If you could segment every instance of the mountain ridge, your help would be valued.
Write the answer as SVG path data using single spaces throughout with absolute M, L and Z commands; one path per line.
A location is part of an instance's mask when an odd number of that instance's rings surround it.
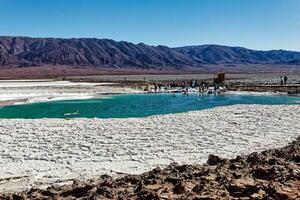
M 117 41 L 110 39 L 84 38 L 40 38 L 5 36 L 0 36 L 0 66 L 13 66 L 17 67 L 40 66 L 46 65 L 85 66 L 101 67 L 117 69 L 132 68 L 147 70 L 153 70 L 178 69 L 183 70 L 187 68 L 198 68 L 204 65 L 213 65 L 232 64 L 236 65 L 247 64 L 274 64 L 299 65 L 300 52 L 284 50 L 273 50 L 267 51 L 257 50 L 253 50 L 242 47 L 234 47 L 212 44 L 177 47 L 169 47 L 161 45 L 154 46 L 141 43 L 136 44 L 124 41 Z

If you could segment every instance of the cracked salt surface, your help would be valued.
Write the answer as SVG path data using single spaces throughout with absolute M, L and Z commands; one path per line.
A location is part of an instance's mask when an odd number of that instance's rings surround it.
M 58 119 L 38 119 L 32 120 L 16 119 L 10 120 L 0 119 L 0 191 L 7 190 L 11 191 L 22 190 L 34 186 L 44 186 L 55 183 L 60 183 L 74 178 L 79 179 L 88 179 L 106 173 L 112 174 L 116 172 L 135 173 L 141 173 L 157 166 L 165 166 L 171 162 L 186 163 L 203 163 L 211 153 L 226 157 L 233 157 L 240 154 L 247 154 L 251 152 L 282 146 L 299 136 L 300 124 L 299 125 L 300 105 L 235 105 L 205 110 L 140 118 L 114 119 L 74 119 L 70 120 Z

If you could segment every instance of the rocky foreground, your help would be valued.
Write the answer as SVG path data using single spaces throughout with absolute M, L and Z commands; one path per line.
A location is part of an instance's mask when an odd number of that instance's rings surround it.
M 224 159 L 214 155 L 209 155 L 206 165 L 182 165 L 172 164 L 164 169 L 156 168 L 151 171 L 138 175 L 126 175 L 120 178 L 115 179 L 106 175 L 102 176 L 97 180 L 91 180 L 87 182 L 74 181 L 73 185 L 59 186 L 53 186 L 46 189 L 30 189 L 32 190 L 11 194 L 1 194 L 0 199 L 142 199 L 146 200 L 159 199 L 300 199 L 300 137 L 295 141 L 286 147 L 279 149 L 274 149 L 252 154 L 245 156 L 238 156 L 234 159 Z

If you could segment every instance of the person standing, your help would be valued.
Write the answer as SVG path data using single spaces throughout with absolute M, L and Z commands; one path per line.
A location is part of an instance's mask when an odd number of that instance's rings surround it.
M 286 84 L 288 79 L 286 75 L 285 74 L 283 78 L 284 84 L 285 86 Z
M 158 86 L 156 82 L 154 85 L 155 94 L 156 93 L 157 93 Z

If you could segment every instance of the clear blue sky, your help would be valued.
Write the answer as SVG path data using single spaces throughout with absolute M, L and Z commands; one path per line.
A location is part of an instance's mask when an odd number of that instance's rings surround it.
M 175 46 L 206 44 L 220 44 L 234 46 L 242 46 L 254 49 L 277 49 L 300 50 L 300 0 L 0 0 L 0 35 L 28 36 L 37 37 L 85 37 L 108 38 L 119 41 L 123 40 L 136 43 L 143 42 L 147 44 L 156 45 L 160 44 L 174 47 Z

